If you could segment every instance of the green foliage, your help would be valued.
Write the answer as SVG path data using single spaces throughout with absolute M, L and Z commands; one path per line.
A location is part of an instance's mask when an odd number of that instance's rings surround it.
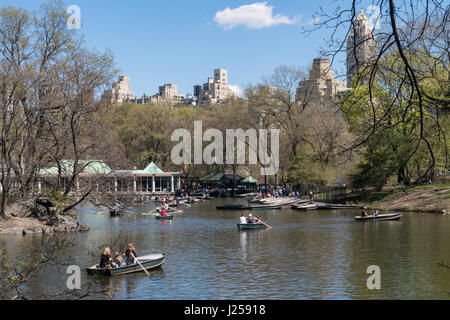
M 404 74 L 404 68 L 400 62 L 397 52 L 393 52 L 381 59 L 379 67 L 381 71 L 376 74 L 375 82 L 371 86 L 371 97 L 369 87 L 362 80 L 343 100 L 341 109 L 346 116 L 350 130 L 355 136 L 359 137 L 359 142 L 362 146 L 360 153 L 362 158 L 351 178 L 354 187 L 376 186 L 381 188 L 391 176 L 396 176 L 398 183 L 409 185 L 413 179 L 422 179 L 435 160 L 434 167 L 444 169 L 447 163 L 448 135 L 448 119 L 442 120 L 446 117 L 437 113 L 432 102 L 422 97 L 422 108 L 420 108 L 418 92 L 405 85 Z M 438 68 L 437 73 L 428 71 L 426 66 L 433 64 L 433 57 L 424 56 L 410 57 L 417 70 L 421 88 L 427 93 L 436 97 L 441 97 L 444 93 L 441 83 L 449 74 Z
M 73 197 L 73 196 L 68 195 L 66 196 L 57 190 L 53 189 L 42 189 L 41 194 L 43 195 L 42 196 L 50 198 L 53 202 L 58 208 L 62 208 L 66 207 L 68 203 Z

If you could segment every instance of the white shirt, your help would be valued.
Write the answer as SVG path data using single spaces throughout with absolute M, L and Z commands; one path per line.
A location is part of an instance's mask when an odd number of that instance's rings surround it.
M 241 216 L 240 219 L 240 224 L 246 224 L 247 222 L 247 218 L 246 220 L 245 216 Z

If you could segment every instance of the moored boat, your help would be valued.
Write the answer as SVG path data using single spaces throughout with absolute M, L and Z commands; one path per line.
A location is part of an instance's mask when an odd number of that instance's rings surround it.
M 222 205 L 216 206 L 216 209 L 223 210 L 242 210 L 249 209 L 250 206 L 247 204 L 224 204 L 226 205 Z
M 144 256 L 138 257 L 137 258 L 141 264 L 140 266 L 139 263 L 127 265 L 122 267 L 108 269 L 104 268 L 99 268 L 98 264 L 91 267 L 86 268 L 87 273 L 90 275 L 98 275 L 113 276 L 126 274 L 138 272 L 144 272 L 143 268 L 148 271 L 154 269 L 161 267 L 165 260 L 165 253 L 157 253 Z
M 317 205 L 315 204 L 302 204 L 300 205 L 294 204 L 291 208 L 295 210 L 314 210 L 318 209 Z
M 377 221 L 394 220 L 398 220 L 402 217 L 402 213 L 393 213 L 391 214 L 382 214 L 366 216 L 355 216 L 355 220 L 358 221 Z
M 268 227 L 264 224 L 262 223 L 250 223 L 242 224 L 238 223 L 237 225 L 239 230 L 248 229 L 262 229 Z
M 282 208 L 282 204 L 262 204 L 260 205 L 253 205 L 249 206 L 249 209 L 254 210 L 265 210 L 280 209 Z
M 322 203 L 324 204 L 320 204 L 320 209 L 354 209 L 358 207 L 355 205 L 340 204 Z

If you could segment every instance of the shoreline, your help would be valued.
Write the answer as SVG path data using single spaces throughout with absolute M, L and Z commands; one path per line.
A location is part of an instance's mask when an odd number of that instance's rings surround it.
M 64 233 L 84 232 L 89 230 L 89 228 L 83 224 L 72 218 L 64 219 L 65 221 L 56 225 L 49 225 L 35 218 L 13 217 L 8 217 L 6 220 L 0 219 L 0 235 L 19 235 L 38 234 L 45 235 L 43 234 Z
M 450 213 L 450 184 L 438 184 L 434 185 L 427 185 L 406 187 L 397 187 L 385 188 L 380 191 L 374 190 L 361 190 L 353 191 L 348 197 L 348 202 L 352 202 L 360 208 L 366 207 L 370 210 L 377 210 L 390 212 L 394 211 L 405 212 L 434 213 L 435 214 L 446 214 Z

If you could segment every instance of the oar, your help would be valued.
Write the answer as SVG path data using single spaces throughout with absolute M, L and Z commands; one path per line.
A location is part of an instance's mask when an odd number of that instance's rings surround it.
M 268 227 L 271 228 L 273 227 L 270 226 L 260 219 L 258 219 L 258 220 Z
M 135 260 L 135 261 L 139 262 L 138 263 L 145 272 L 147 275 L 148 277 L 149 275 L 149 274 L 145 268 L 144 268 L 140 262 L 134 255 L 131 251 L 130 253 Z

